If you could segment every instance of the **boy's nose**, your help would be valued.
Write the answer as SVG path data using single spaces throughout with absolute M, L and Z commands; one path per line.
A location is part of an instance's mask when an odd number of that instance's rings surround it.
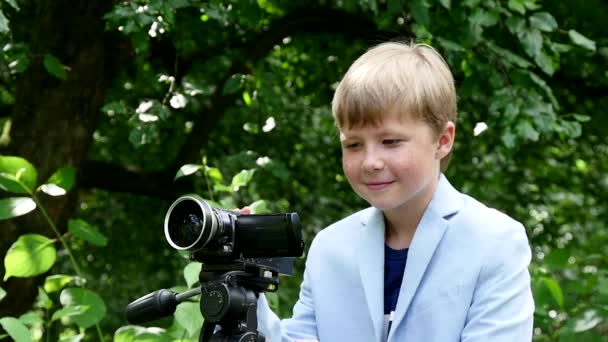
M 381 157 L 374 153 L 366 153 L 362 166 L 365 171 L 371 172 L 381 170 L 384 166 L 384 162 Z

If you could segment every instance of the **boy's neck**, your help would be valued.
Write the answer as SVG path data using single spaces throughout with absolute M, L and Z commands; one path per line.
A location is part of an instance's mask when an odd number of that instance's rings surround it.
M 402 249 L 409 248 L 412 240 L 420 221 L 434 194 L 438 182 L 434 181 L 427 185 L 426 189 L 414 197 L 405 206 L 383 211 L 385 219 L 385 243 L 390 247 L 397 250 Z

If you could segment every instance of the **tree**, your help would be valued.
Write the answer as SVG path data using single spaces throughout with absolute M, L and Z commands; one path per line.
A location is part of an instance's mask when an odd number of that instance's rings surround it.
M 3 155 L 23 156 L 36 166 L 42 182 L 60 167 L 76 167 L 78 186 L 65 197 L 42 200 L 60 229 L 65 232 L 68 218 L 80 216 L 97 223 L 105 233 L 115 232 L 117 222 L 129 228 L 133 238 L 111 239 L 109 245 L 135 249 L 138 255 L 94 250 L 94 261 L 87 267 L 92 279 L 100 280 L 107 264 L 131 274 L 141 265 L 150 265 L 138 280 L 153 274 L 169 285 L 177 278 L 153 269 L 155 263 L 167 271 L 182 261 L 167 261 L 168 250 L 149 247 L 155 243 L 139 220 L 145 215 L 159 223 L 169 201 L 192 189 L 230 208 L 265 199 L 270 210 L 298 210 L 304 217 L 308 242 L 319 228 L 364 204 L 353 197 L 338 167 L 339 153 L 329 108 L 333 86 L 353 59 L 373 43 L 399 37 L 414 38 L 439 48 L 456 75 L 460 100 L 457 147 L 448 174 L 458 187 L 521 219 L 528 228 L 536 257 L 533 267 L 539 340 L 582 334 L 597 337 L 607 329 L 594 318 L 608 315 L 598 303 L 606 302 L 604 261 L 587 257 L 600 252 L 605 240 L 605 180 L 597 184 L 605 164 L 604 116 L 595 114 L 605 101 L 607 82 L 601 75 L 607 56 L 599 8 L 607 7 L 599 2 L 581 5 L 573 1 L 541 5 L 529 0 L 503 2 L 471 0 L 460 3 L 413 1 L 278 1 L 212 1 L 208 2 L 143 0 L 135 2 L 4 2 L 3 10 L 11 25 L 4 35 L 5 49 L 1 100 L 6 114 Z M 16 315 L 29 308 L 44 277 L 10 278 L 0 286 L 8 291 L 0 315 Z M 3 223 L 2 256 L 21 234 L 34 232 L 51 236 L 40 215 L 34 213 Z M 298 277 L 291 277 L 278 295 L 282 315 L 288 314 L 298 288 Z M 255 170 L 239 191 L 228 190 L 228 180 L 244 169 Z M 183 164 L 196 164 L 194 176 L 172 180 Z M 144 291 L 142 284 L 120 287 L 125 297 Z M 85 260 L 88 250 L 75 242 L 77 258 Z M 107 292 L 111 281 L 94 285 Z M 118 203 L 126 208 L 115 212 L 110 208 Z M 583 206 L 589 209 L 574 215 L 575 209 Z M 106 210 L 82 209 L 85 204 Z M 112 319 L 113 328 L 121 324 L 118 318 Z

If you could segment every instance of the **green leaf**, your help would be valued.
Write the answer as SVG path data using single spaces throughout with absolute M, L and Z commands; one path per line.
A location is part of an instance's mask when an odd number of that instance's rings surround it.
M 198 303 L 186 302 L 177 306 L 174 316 L 177 323 L 188 331 L 189 337 L 195 337 L 199 334 L 201 327 L 203 323 L 203 318 L 200 311 L 200 307 Z
M 441 46 L 447 50 L 455 51 L 458 52 L 462 52 L 467 51 L 464 47 L 457 43 L 440 37 L 439 38 L 438 36 L 437 41 Z
M 539 86 L 544 90 L 551 101 L 552 104 L 554 108 L 558 109 L 560 107 L 555 96 L 554 97 L 553 90 L 547 84 L 544 80 L 534 73 L 532 72 L 529 73 L 531 80 Z
M 511 131 L 507 130 L 506 132 L 502 134 L 501 139 L 507 148 L 511 148 L 515 147 L 516 137 Z
M 123 101 L 113 101 L 115 102 L 110 102 L 104 105 L 101 109 L 101 111 L 108 114 L 109 116 L 113 116 L 117 114 L 127 114 L 131 111 L 130 110 Z
M 587 331 L 594 328 L 603 321 L 603 319 L 596 310 L 586 310 L 582 317 L 577 318 L 574 320 L 574 324 L 573 331 L 577 333 Z
M 19 6 L 18 5 L 15 0 L 5 0 L 8 4 L 16 10 L 20 10 Z
M 470 23 L 475 26 L 488 27 L 493 26 L 497 24 L 499 17 L 499 13 L 494 11 L 487 11 L 477 7 L 469 18 Z
M 506 23 L 507 27 L 512 34 L 518 35 L 522 33 L 525 29 L 526 27 L 526 23 L 524 19 L 520 17 L 516 16 L 510 16 L 506 21 Z
M 88 309 L 89 311 L 89 307 L 87 306 L 75 305 L 77 306 L 72 306 L 64 307 L 54 312 L 51 318 L 51 321 L 59 320 L 65 317 L 69 317 L 84 314 Z
M 6 191 L 15 193 L 26 194 L 31 193 L 36 188 L 37 180 L 37 171 L 32 164 L 25 159 L 20 157 L 10 156 L 0 156 L 0 188 Z
M 451 0 L 439 0 L 440 4 L 445 8 L 449 10 L 451 7 Z
M 461 4 L 466 7 L 473 8 L 478 7 L 481 1 L 482 0 L 463 0 Z
M 53 241 L 44 236 L 36 234 L 27 234 L 19 237 L 17 241 L 11 246 L 6 255 L 4 261 L 6 272 L 4 279 L 5 282 L 10 276 L 23 277 L 29 277 L 43 273 L 49 270 L 55 262 L 56 258 L 56 250 L 53 245 Z
M 192 288 L 193 285 L 199 282 L 199 276 L 201 269 L 201 263 L 197 262 L 192 262 L 185 266 L 184 271 L 184 277 L 186 281 L 188 288 Z
M 519 0 L 509 0 L 508 3 L 508 8 L 523 15 L 525 14 L 526 10 L 523 1 Z
M 89 242 L 97 246 L 107 246 L 107 239 L 96 227 L 89 224 L 85 221 L 81 219 L 70 219 L 68 222 L 68 231 L 77 237 L 81 239 Z
M 225 192 L 230 193 L 234 192 L 233 188 L 232 187 L 221 184 L 214 184 L 213 189 L 214 192 Z
M 148 327 L 134 326 L 128 325 L 130 326 L 124 326 L 120 328 L 115 332 L 113 342 L 161 342 L 178 341 L 170 338 L 165 329 L 160 328 L 156 327 Z
M 30 333 L 26 326 L 19 320 L 13 317 L 4 317 L 0 319 L 0 324 L 3 328 L 8 334 L 15 342 L 29 342 L 33 340 Z
M 271 213 L 271 211 L 266 200 L 258 200 L 249 205 L 252 214 L 260 214 Z
M 430 23 L 429 6 L 425 0 L 411 0 L 409 6 L 410 6 L 411 14 L 414 20 L 419 24 L 425 26 Z
M 35 311 L 30 311 L 20 316 L 19 319 L 21 322 L 28 326 L 39 325 L 44 324 L 43 314 L 42 311 L 37 310 Z
M 59 342 L 81 342 L 84 338 L 85 334 L 83 333 L 81 333 L 77 335 L 68 336 L 64 336 L 60 337 Z
M 223 176 L 221 172 L 218 168 L 210 167 L 206 167 L 206 172 L 209 177 L 215 182 L 213 183 L 221 183 L 223 180 Z
M 247 106 L 251 106 L 252 102 L 252 100 L 248 92 L 246 90 L 242 95 L 244 101 Z
M 556 280 L 552 278 L 548 277 L 543 277 L 542 280 L 547 289 L 549 290 L 555 301 L 561 308 L 563 308 L 564 302 L 564 298 L 562 290 L 560 286 Z
M 522 57 L 508 50 L 498 46 L 491 42 L 487 45 L 498 57 L 504 59 L 502 60 L 510 64 L 518 66 L 522 68 L 529 68 L 532 64 Z
M 35 307 L 38 308 L 42 308 L 48 310 L 53 306 L 53 302 L 43 288 L 39 287 L 38 288 L 38 294 L 36 300 Z
M 46 278 L 44 285 L 44 290 L 48 293 L 55 292 L 60 290 L 66 285 L 71 282 L 74 278 L 73 276 L 60 274 L 51 275 Z
M 52 75 L 61 80 L 67 80 L 67 72 L 64 66 L 59 59 L 50 54 L 45 54 L 44 56 L 43 63 L 46 70 Z
M 2 301 L 6 296 L 6 292 L 1 286 L 0 288 L 0 301 Z
M 240 74 L 234 74 L 228 79 L 224 85 L 222 93 L 224 95 L 230 95 L 235 93 L 239 90 L 240 90 L 242 86 L 244 83 L 244 75 Z
M 546 32 L 551 32 L 557 29 L 558 25 L 555 19 L 550 13 L 546 12 L 538 12 L 529 17 L 530 26 Z
M 279 308 L 279 297 L 277 293 L 275 292 L 267 292 L 263 294 L 265 296 L 269 306 L 274 312 L 278 312 Z
M 534 57 L 541 53 L 542 46 L 543 42 L 543 38 L 540 31 L 537 29 L 527 30 L 522 32 L 519 36 L 521 40 L 521 44 L 523 45 L 524 49 L 529 56 Z
M 539 133 L 537 132 L 529 121 L 520 121 L 516 127 L 517 133 L 526 140 L 535 141 L 537 141 L 539 137 Z
M 179 178 L 193 174 L 199 170 L 201 169 L 201 165 L 191 164 L 187 164 L 180 167 L 174 179 L 175 180 Z
M 591 117 L 587 115 L 575 114 L 573 114 L 575 119 L 580 122 L 589 122 L 591 119 Z
M 47 183 L 41 187 L 45 187 L 45 185 L 55 185 L 64 191 L 64 193 L 68 191 L 72 188 L 75 183 L 76 169 L 71 167 L 64 167 L 58 169 L 47 181 Z M 41 189 L 45 192 L 53 197 L 55 192 L 48 193 L 48 189 L 53 187 L 48 187 Z
M 69 288 L 63 290 L 60 295 L 60 302 L 64 307 L 83 306 L 87 306 L 90 308 L 83 313 L 72 316 L 71 319 L 80 327 L 84 329 L 91 327 L 100 321 L 106 315 L 106 307 L 104 302 L 98 294 L 90 290 L 83 288 Z
M 0 199 L 0 220 L 8 219 L 27 214 L 36 208 L 36 203 L 32 198 L 26 197 L 18 197 L 14 198 L 10 198 Z
M 535 56 L 534 55 L 534 60 L 539 67 L 548 75 L 550 76 L 554 74 L 555 70 L 553 63 L 549 57 L 543 52 L 542 51 Z
M 556 129 L 556 131 L 563 133 L 568 137 L 572 138 L 576 138 L 580 136 L 582 133 L 582 128 L 580 122 L 576 121 L 570 121 L 562 120 L 561 122 L 560 120 L 560 124 Z
M 579 46 L 594 52 L 596 51 L 596 42 L 587 38 L 587 37 L 574 30 L 570 30 L 569 29 L 568 34 L 573 43 Z
M 0 10 L 0 33 L 6 34 L 7 33 L 10 31 L 9 25 L 9 21 L 4 14 L 2 10 Z
M 232 190 L 236 191 L 241 187 L 245 186 L 249 183 L 253 176 L 255 172 L 255 168 L 250 170 L 241 170 L 238 174 L 233 177 L 231 184 Z

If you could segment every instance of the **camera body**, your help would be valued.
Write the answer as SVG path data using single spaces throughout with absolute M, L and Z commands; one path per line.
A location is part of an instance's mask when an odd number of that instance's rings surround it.
M 293 257 L 298 257 L 303 254 L 304 244 L 301 234 L 301 224 L 297 213 L 265 214 L 242 214 L 237 212 L 211 207 L 208 202 L 196 195 L 186 195 L 177 199 L 169 208 L 165 217 L 164 230 L 166 239 L 173 248 L 190 252 L 191 259 L 210 265 L 219 264 L 241 263 L 258 264 L 278 269 L 280 273 L 290 274 L 293 267 Z

